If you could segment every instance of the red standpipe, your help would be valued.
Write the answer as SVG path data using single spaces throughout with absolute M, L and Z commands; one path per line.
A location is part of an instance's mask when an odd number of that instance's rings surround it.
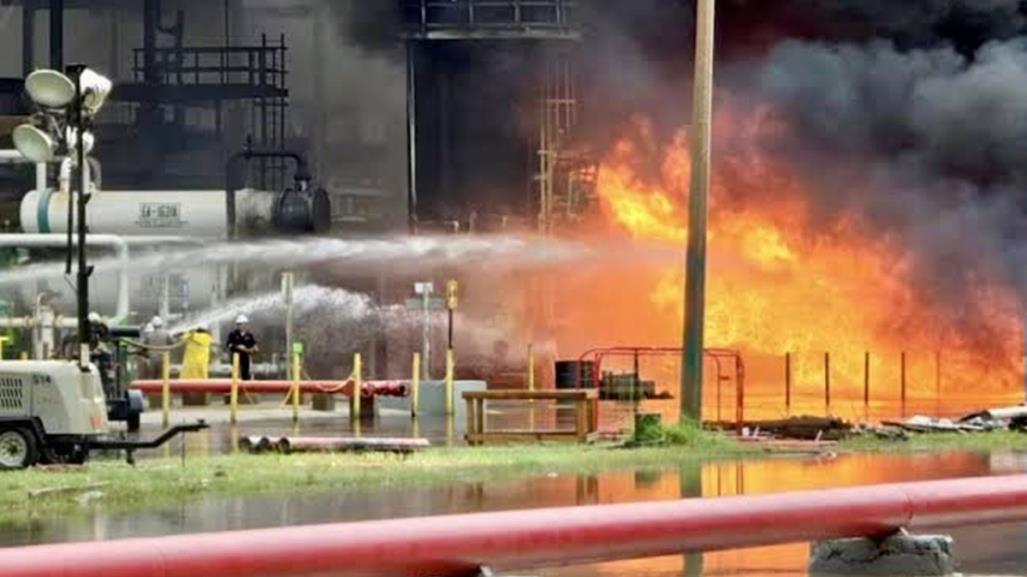
M 321 577 L 463 577 L 485 565 L 501 571 L 622 560 L 693 552 L 857 536 L 881 537 L 906 527 L 915 530 L 1027 521 L 1027 475 L 881 485 L 751 496 L 542 509 L 363 522 L 0 549 L 0 577 Z
M 231 390 L 231 379 L 184 379 L 169 381 L 169 387 L 172 394 L 195 393 L 228 394 Z M 352 396 L 353 380 L 337 381 L 312 381 L 308 380 L 299 382 L 300 392 L 304 394 L 342 394 L 348 396 Z M 384 396 L 407 397 L 408 385 L 406 381 L 364 381 L 361 388 L 363 397 Z M 292 391 L 292 382 L 288 380 L 262 380 L 258 381 L 239 381 L 239 391 L 254 394 L 286 394 Z M 129 388 L 150 394 L 158 394 L 162 392 L 163 383 L 159 380 L 135 380 L 131 384 Z

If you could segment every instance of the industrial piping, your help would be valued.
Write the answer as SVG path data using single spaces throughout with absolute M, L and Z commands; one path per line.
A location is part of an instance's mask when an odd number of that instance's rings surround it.
M 121 236 L 92 234 L 87 236 L 86 246 L 108 246 L 114 248 L 120 263 L 119 270 L 117 299 L 115 312 L 108 322 L 116 325 L 126 320 L 130 312 L 128 272 L 129 250 L 127 242 Z M 66 234 L 0 234 L 0 247 L 45 248 L 56 248 L 65 247 L 67 240 Z M 0 318 L 0 327 L 32 327 L 32 318 Z M 77 327 L 77 319 L 73 318 L 60 319 L 59 326 L 67 328 Z
M 187 379 L 169 381 L 170 394 L 196 393 L 225 394 L 231 393 L 232 379 Z M 337 381 L 324 381 L 308 380 L 299 382 L 300 394 L 340 394 L 352 397 L 353 379 Z M 238 381 L 238 390 L 245 393 L 258 394 L 286 394 L 291 392 L 293 384 L 291 380 L 258 380 L 256 381 Z M 408 386 L 406 381 L 364 381 L 361 387 L 362 397 L 382 396 L 403 397 L 407 396 Z M 158 394 L 162 392 L 163 380 L 135 380 L 130 385 L 130 389 L 149 394 Z
M 715 550 L 860 536 L 883 537 L 905 528 L 920 530 L 1027 521 L 1027 475 L 906 483 L 752 496 L 541 509 L 294 527 L 0 549 L 0 577 L 193 577 L 294 577 L 316 575 L 339 577 L 468 577 L 484 566 L 503 572 Z

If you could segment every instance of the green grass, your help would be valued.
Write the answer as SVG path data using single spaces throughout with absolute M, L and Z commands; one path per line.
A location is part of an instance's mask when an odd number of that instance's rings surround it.
M 649 420 L 644 419 L 639 422 L 628 443 L 631 447 L 665 447 L 702 448 L 706 450 L 717 450 L 732 451 L 740 448 L 738 443 L 725 435 L 702 428 L 698 423 L 692 421 L 670 424 L 664 424 L 657 419 Z
M 839 442 L 838 449 L 842 452 L 951 452 L 965 451 L 976 452 L 1027 450 L 1027 433 L 1008 431 L 995 431 L 983 433 L 932 433 L 926 434 L 910 433 L 909 438 L 904 440 L 881 439 L 871 435 L 861 435 Z
M 582 446 L 554 445 L 478 448 L 431 449 L 408 456 L 364 454 L 229 455 L 188 459 L 184 467 L 178 459 L 143 460 L 134 468 L 120 462 L 93 462 L 83 467 L 43 468 L 0 473 L 0 525 L 21 525 L 40 515 L 71 514 L 82 508 L 77 499 L 90 490 L 99 493 L 95 502 L 114 512 L 204 496 L 311 492 L 366 489 L 539 476 L 551 473 L 586 474 L 630 467 L 676 466 L 702 459 L 731 457 L 758 452 L 712 433 L 704 432 L 692 440 L 706 443 L 658 447 L 624 448 L 608 445 Z M 60 489 L 30 498 L 30 491 Z
M 79 501 L 84 493 L 95 492 L 93 502 L 110 511 L 125 511 L 208 496 L 315 493 L 345 490 L 368 490 L 534 477 L 549 474 L 591 474 L 626 468 L 676 467 L 702 460 L 762 455 L 762 450 L 692 424 L 665 425 L 644 424 L 627 445 L 543 445 L 475 448 L 434 448 L 408 456 L 369 454 L 230 455 L 189 458 L 184 466 L 177 458 L 142 460 L 135 468 L 118 461 L 96 461 L 83 467 L 43 468 L 0 473 L 0 526 L 21 527 L 37 516 L 71 515 L 83 509 Z M 1027 450 L 1027 434 L 1010 432 L 915 435 L 904 441 L 893 441 L 864 436 L 843 441 L 834 449 L 842 453 L 871 452 L 927 452 Z

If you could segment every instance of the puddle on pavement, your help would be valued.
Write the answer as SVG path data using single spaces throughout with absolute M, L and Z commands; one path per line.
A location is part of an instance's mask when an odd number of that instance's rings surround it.
M 1027 471 L 1027 454 L 983 454 L 953 453 L 937 455 L 850 455 L 831 458 L 778 459 L 697 463 L 678 469 L 646 468 L 583 476 L 554 474 L 525 480 L 458 483 L 448 486 L 393 488 L 381 491 L 340 491 L 332 494 L 210 497 L 128 513 L 108 513 L 98 502 L 78 516 L 36 519 L 27 526 L 0 533 L 0 545 L 7 546 L 41 543 L 121 538 L 277 526 L 538 507 L 666 500 L 699 496 L 708 497 L 913 480 L 1006 474 Z M 808 544 L 797 544 L 687 556 L 678 556 L 540 571 L 546 577 L 724 575 L 801 575 L 807 560 Z M 1027 526 L 1015 525 L 954 531 L 964 573 L 1027 574 L 1027 554 L 1023 549 Z

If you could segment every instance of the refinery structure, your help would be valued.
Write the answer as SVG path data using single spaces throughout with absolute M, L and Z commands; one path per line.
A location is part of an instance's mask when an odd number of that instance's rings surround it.
M 692 35 L 673 33 L 670 21 L 692 24 L 691 8 L 648 6 L 626 7 L 568 0 L 355 2 L 226 0 L 222 2 L 23 1 L 0 6 L 5 25 L 0 172 L 5 261 L 1 322 L 8 330 L 7 355 L 62 356 L 78 325 L 74 285 L 60 260 L 79 187 L 76 159 L 57 150 L 49 162 L 35 164 L 16 149 L 15 128 L 27 122 L 47 130 L 39 105 L 26 95 L 25 80 L 34 70 L 86 65 L 112 81 L 110 95 L 90 121 L 86 224 L 91 274 L 88 306 L 112 326 L 141 328 L 156 315 L 180 333 L 207 323 L 221 344 L 238 313 L 255 317 L 264 345 L 256 363 L 265 376 L 284 377 L 293 341 L 306 343 L 307 367 L 321 378 L 346 376 L 357 351 L 377 379 L 404 377 L 413 351 L 424 354 L 425 375 L 443 374 L 447 347 L 458 352 L 457 374 L 501 383 L 522 369 L 530 345 L 546 387 L 592 379 L 651 397 L 678 397 L 689 176 L 692 164 L 689 93 Z M 978 173 L 987 160 L 950 158 L 916 125 L 893 137 L 866 110 L 869 125 L 849 140 L 820 132 L 819 120 L 802 102 L 819 98 L 795 63 L 856 60 L 840 87 L 887 81 L 859 75 L 911 39 L 856 55 L 776 40 L 731 3 L 720 13 L 738 28 L 723 35 L 714 130 L 706 325 L 706 404 L 716 403 L 721 420 L 738 402 L 744 382 L 774 403 L 751 408 L 768 416 L 789 412 L 793 394 L 814 404 L 849 403 L 852 414 L 869 409 L 868 391 L 880 392 L 890 402 L 957 400 L 967 386 L 996 397 L 1018 393 L 1022 381 L 1018 284 L 990 221 L 994 208 L 958 212 L 951 204 L 963 187 L 986 200 L 992 185 Z M 896 108 L 923 96 L 936 78 L 908 67 L 896 71 Z M 836 160 L 873 139 L 908 143 L 909 174 L 870 148 Z M 983 236 L 960 248 L 933 224 L 991 227 Z M 972 75 L 986 65 L 951 51 L 953 74 Z M 460 308 L 447 318 L 444 289 L 451 280 L 460 284 Z M 821 162 L 845 168 L 833 182 L 814 168 Z M 282 291 L 283 273 L 295 274 L 298 300 Z M 212 367 L 225 376 L 232 364 L 222 350 Z M 717 351 L 730 351 L 740 361 L 718 362 Z M 432 282 L 430 296 L 413 290 Z
M 969 575 L 1023 574 L 1027 509 L 1027 209 L 1027 0 L 0 0 L 0 577 L 143 575 L 262 577 L 543 574 L 552 577 L 591 575 L 954 575 L 958 558 Z

